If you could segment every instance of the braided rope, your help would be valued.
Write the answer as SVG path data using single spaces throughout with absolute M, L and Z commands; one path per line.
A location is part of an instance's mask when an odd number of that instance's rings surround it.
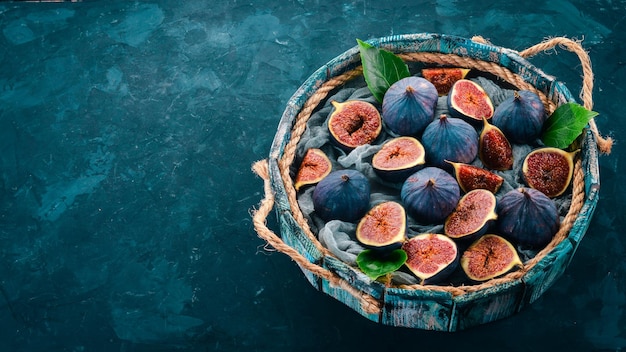
M 329 255 L 330 253 L 326 247 L 322 246 L 317 239 L 317 236 L 313 233 L 298 206 L 297 195 L 291 179 L 290 170 L 290 166 L 293 162 L 296 153 L 297 145 L 306 128 L 306 124 L 309 118 L 315 109 L 319 104 L 328 94 L 332 90 L 348 81 L 357 77 L 362 74 L 362 68 L 359 68 L 332 78 L 325 82 L 306 102 L 296 118 L 292 131 L 291 138 L 285 147 L 282 158 L 279 161 L 279 168 L 281 173 L 281 177 L 285 182 L 285 188 L 292 213 L 297 223 L 301 225 L 305 234 L 315 245 L 318 250 L 324 254 Z
M 253 164 L 253 171 L 264 180 L 265 197 L 261 202 L 259 208 L 253 212 L 253 223 L 258 234 L 276 249 L 288 255 L 302 267 L 319 277 L 326 279 L 331 285 L 340 287 L 359 300 L 364 311 L 371 314 L 380 313 L 381 303 L 368 294 L 356 289 L 336 274 L 308 260 L 293 248 L 287 245 L 265 225 L 265 220 L 273 206 L 274 198 L 269 179 L 267 161 L 263 160 Z M 278 162 L 281 177 L 285 187 L 293 216 L 306 235 L 322 254 L 332 256 L 328 249 L 321 245 L 312 231 L 298 206 L 296 194 L 289 168 L 294 159 L 297 145 L 306 128 L 306 123 L 321 101 L 325 99 L 330 91 L 362 74 L 362 66 L 353 70 L 332 78 L 325 82 L 306 102 L 296 118 L 292 130 L 291 138 L 285 147 L 283 155 Z M 584 203 L 584 174 L 581 161 L 577 159 L 574 169 L 572 200 L 569 210 L 552 240 L 544 249 L 525 263 L 522 269 L 481 284 L 462 286 L 410 285 L 399 285 L 400 288 L 448 292 L 454 296 L 475 292 L 497 285 L 520 279 L 525 274 L 567 237 Z M 494 63 L 451 54 L 431 53 L 405 53 L 399 55 L 403 60 L 470 68 L 492 73 L 520 89 L 525 89 L 537 93 L 550 113 L 556 109 L 556 104 L 520 76 L 505 68 Z M 583 64 L 584 83 L 581 95 L 586 108 L 591 109 L 591 95 L 593 76 L 589 59 L 579 43 L 563 38 L 555 38 L 547 42 L 536 45 L 520 52 L 521 56 L 528 57 L 558 45 L 562 45 L 575 52 Z M 604 153 L 609 153 L 612 139 L 601 137 L 594 123 L 590 125 L 598 143 L 599 149 Z
M 526 58 L 536 55 L 538 53 L 550 50 L 558 46 L 576 54 L 582 64 L 583 78 L 583 83 L 580 97 L 584 105 L 587 109 L 592 110 L 593 106 L 592 94 L 593 90 L 593 81 L 594 77 L 591 62 L 589 56 L 580 43 L 581 42 L 562 37 L 556 37 L 535 45 L 519 52 L 519 55 Z M 604 154 L 610 154 L 613 143 L 612 137 L 604 137 L 600 134 L 594 118 L 589 123 L 592 132 L 595 135 L 600 152 Z
M 348 292 L 360 301 L 362 309 L 367 313 L 372 314 L 376 314 L 380 312 L 381 308 L 379 302 L 371 296 L 358 290 L 335 274 L 319 265 L 312 263 L 295 249 L 286 244 L 272 231 L 266 225 L 266 220 L 273 207 L 274 197 L 270 181 L 267 160 L 261 160 L 253 164 L 252 170 L 264 180 L 264 187 L 265 197 L 260 203 L 259 208 L 253 211 L 253 223 L 258 235 L 277 250 L 287 255 L 298 264 L 318 277 L 326 279 L 332 286 L 339 287 Z

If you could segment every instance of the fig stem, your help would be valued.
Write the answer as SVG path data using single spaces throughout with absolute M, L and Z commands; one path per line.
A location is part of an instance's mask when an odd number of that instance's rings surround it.
M 515 100 L 519 100 L 520 98 L 520 96 L 519 91 L 515 90 L 517 91 L 514 91 L 514 96 Z
M 341 177 L 341 179 L 345 182 L 346 182 L 350 180 L 350 178 L 347 174 L 343 174 Z

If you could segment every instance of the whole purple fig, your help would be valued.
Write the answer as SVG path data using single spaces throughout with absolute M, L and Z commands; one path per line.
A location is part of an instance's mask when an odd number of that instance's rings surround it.
M 333 171 L 319 182 L 314 189 L 312 198 L 315 212 L 325 221 L 329 221 L 335 219 L 350 222 L 356 222 L 366 213 L 369 208 L 370 186 L 368 179 L 360 171 L 349 169 Z
M 401 191 L 401 198 L 408 214 L 417 221 L 429 224 L 442 222 L 455 208 L 460 198 L 460 188 L 455 178 L 442 169 L 434 167 L 428 167 L 419 171 L 408 177 L 403 184 Z
M 497 202 L 497 211 L 498 217 L 497 224 L 498 232 L 504 237 L 517 243 L 523 247 L 538 249 L 547 245 L 559 229 L 560 220 L 557 208 L 555 202 L 541 192 L 531 188 L 523 187 L 509 191 Z
M 515 91 L 514 95 L 502 101 L 495 110 L 492 119 L 492 123 L 500 129 L 510 141 L 520 144 L 527 144 L 531 143 L 540 136 L 543 125 L 546 119 L 545 108 L 541 100 L 537 94 L 531 91 L 523 90 Z
M 424 78 L 412 76 L 401 79 L 390 86 L 384 96 L 382 104 L 382 118 L 387 128 L 397 135 L 414 136 L 421 134 L 426 127 L 434 118 L 434 113 L 438 98 L 438 94 L 437 90 L 433 84 Z
M 426 162 L 431 165 L 445 169 L 451 169 L 451 167 L 446 161 L 458 162 L 470 164 L 476 157 L 478 153 L 478 145 L 479 137 L 474 127 L 462 119 L 449 117 L 444 114 L 438 118 L 431 122 L 426 128 L 422 136 L 422 143 L 426 152 Z

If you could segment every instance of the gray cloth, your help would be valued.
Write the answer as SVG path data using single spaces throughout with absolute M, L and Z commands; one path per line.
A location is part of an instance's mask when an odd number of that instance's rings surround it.
M 334 100 L 340 102 L 356 99 L 371 102 L 380 109 L 380 105 L 376 101 L 367 87 L 360 88 L 343 88 L 328 98 L 324 105 L 312 114 L 307 123 L 307 127 L 297 147 L 295 166 L 309 148 L 319 148 L 327 154 L 333 163 L 333 170 L 346 169 L 355 169 L 361 171 L 371 182 L 370 208 L 384 201 L 392 200 L 401 203 L 400 194 L 401 184 L 393 184 L 383 181 L 376 176 L 371 164 L 372 157 L 381 147 L 382 143 L 394 135 L 385 129 L 374 143 L 360 146 L 348 153 L 334 146 L 330 139 L 326 121 L 334 109 L 330 102 Z M 364 249 L 355 238 L 356 224 L 334 220 L 325 223 L 315 213 L 312 199 L 313 187 L 302 190 L 298 196 L 299 206 L 314 232 L 318 234 L 320 242 L 335 256 L 349 265 L 356 266 L 356 256 Z M 524 186 L 521 173 L 523 159 L 534 148 L 541 146 L 541 142 L 537 141 L 532 145 L 513 145 L 514 164 L 512 170 L 502 171 L 492 171 L 505 179 L 501 188 L 496 194 L 497 200 L 509 191 Z M 513 95 L 513 90 L 503 89 L 494 82 L 482 77 L 472 79 L 483 87 L 496 108 L 503 100 Z M 409 238 L 421 233 L 443 233 L 443 224 L 422 224 L 409 217 L 407 224 L 407 234 Z M 392 281 L 399 284 L 417 284 L 420 280 L 407 272 L 398 271 L 392 274 Z M 567 213 L 572 195 L 568 194 L 555 199 L 562 218 Z M 447 97 L 439 97 L 434 117 L 438 117 L 442 114 L 448 114 Z M 519 250 L 523 261 L 535 255 L 535 251 Z M 478 156 L 471 164 L 481 167 L 483 166 Z

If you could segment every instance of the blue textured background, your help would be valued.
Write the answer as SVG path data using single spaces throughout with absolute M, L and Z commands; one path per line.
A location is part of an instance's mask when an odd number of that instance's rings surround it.
M 273 1 L 93 1 L 57 4 L 0 2 L 0 328 L 1 351 L 325 351 L 358 350 L 403 351 L 411 349 L 506 351 L 620 351 L 626 349 L 626 252 L 623 174 L 621 139 L 626 136 L 623 115 L 626 1 L 453 1 Z M 603 132 L 618 139 L 611 156 L 601 156 L 601 197 L 592 225 L 565 275 L 541 299 L 514 317 L 455 334 L 392 328 L 374 324 L 308 285 L 297 266 L 283 254 L 265 251 L 252 226 L 249 211 L 262 197 L 262 182 L 250 172 L 250 163 L 266 157 L 284 105 L 303 80 L 324 63 L 356 44 L 354 40 L 417 32 L 433 32 L 466 36 L 481 35 L 496 45 L 521 50 L 551 36 L 582 38 L 594 64 L 596 121 Z M 530 60 L 566 83 L 573 93 L 580 91 L 581 70 L 575 56 L 560 50 Z

